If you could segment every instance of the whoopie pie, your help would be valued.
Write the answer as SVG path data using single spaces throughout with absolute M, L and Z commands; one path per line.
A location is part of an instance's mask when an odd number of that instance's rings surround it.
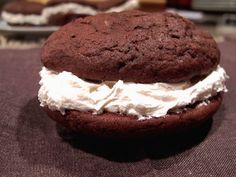
M 120 11 L 135 9 L 139 7 L 139 0 L 102 0 L 98 1 L 76 0 L 15 0 L 8 3 L 3 7 L 2 12 L 2 19 L 10 25 L 19 26 L 58 26 L 63 25 L 77 18 L 82 18 L 86 16 L 95 15 L 100 13 L 111 12 L 122 12 Z
M 228 77 L 223 68 L 219 65 L 220 59 L 220 52 L 215 41 L 210 34 L 179 15 L 165 12 L 161 13 L 150 13 L 138 11 L 126 11 L 119 13 L 107 13 L 76 20 L 66 25 L 49 37 L 42 49 L 41 59 L 43 67 L 40 73 L 41 79 L 40 83 L 41 87 L 38 95 L 40 104 L 52 119 L 64 126 L 79 133 L 103 137 L 117 138 L 138 137 L 166 134 L 183 131 L 200 125 L 210 118 L 217 110 L 221 104 L 223 93 L 228 91 L 225 84 Z

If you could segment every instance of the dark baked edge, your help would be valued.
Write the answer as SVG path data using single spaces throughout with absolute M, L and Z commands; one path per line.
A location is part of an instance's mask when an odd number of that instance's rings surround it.
M 173 114 L 162 117 L 149 119 L 149 120 L 138 121 L 137 117 L 131 116 L 121 115 L 113 113 L 104 113 L 100 115 L 94 115 L 89 112 L 84 112 L 73 110 L 67 110 L 65 115 L 63 115 L 58 111 L 52 111 L 46 107 L 43 108 L 47 113 L 49 117 L 57 122 L 63 126 L 68 128 L 76 132 L 86 135 L 90 135 L 102 138 L 119 138 L 123 139 L 132 138 L 138 138 L 150 136 L 156 136 L 177 133 L 188 130 L 195 127 L 200 125 L 210 118 L 216 112 L 220 105 L 223 97 L 223 93 L 219 93 L 219 94 L 209 99 L 209 103 L 205 106 L 196 107 L 188 110 L 178 114 Z

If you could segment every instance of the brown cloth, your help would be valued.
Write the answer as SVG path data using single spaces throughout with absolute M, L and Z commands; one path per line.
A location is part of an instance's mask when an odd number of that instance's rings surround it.
M 82 137 L 78 135 L 74 135 L 67 130 L 60 127 L 45 114 L 40 107 L 37 96 L 39 77 L 38 73 L 41 68 L 39 57 L 40 53 L 39 49 L 34 49 L 21 51 L 13 50 L 0 50 L 0 110 L 1 114 L 0 123 L 0 177 L 20 176 L 71 177 L 84 177 L 88 176 L 111 177 L 135 176 L 150 177 L 156 176 L 161 177 L 192 176 L 196 177 L 201 176 L 207 177 L 211 176 L 230 177 L 236 175 L 236 93 L 235 84 L 236 86 L 236 42 L 225 42 L 220 45 L 222 56 L 221 64 L 226 70 L 230 78 L 227 84 L 229 91 L 224 98 L 223 104 L 213 118 L 213 121 L 209 121 L 201 127 L 187 134 L 151 139 L 137 141 L 119 142 L 113 142 L 110 140 L 100 140 L 90 137 Z

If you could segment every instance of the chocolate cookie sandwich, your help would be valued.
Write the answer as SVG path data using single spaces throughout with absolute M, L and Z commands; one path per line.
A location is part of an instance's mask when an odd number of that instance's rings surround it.
M 50 117 L 62 125 L 80 133 L 94 135 L 102 137 L 137 137 L 177 132 L 200 125 L 211 117 L 217 110 L 221 104 L 223 92 L 227 91 L 225 83 L 228 76 L 219 64 L 220 58 L 220 52 L 216 43 L 209 33 L 199 28 L 189 21 L 180 16 L 169 13 L 147 13 L 139 11 L 125 11 L 127 12 L 102 14 L 76 20 L 63 27 L 49 37 L 42 50 L 41 60 L 44 65 L 40 73 L 41 78 L 38 96 L 41 105 L 46 111 Z
M 8 24 L 13 25 L 37 25 L 41 26 L 50 25 L 63 25 L 71 21 L 76 18 L 88 16 L 99 14 L 97 13 L 120 12 L 125 10 L 136 9 L 139 5 L 138 0 L 103 0 L 99 1 L 81 0 L 17 0 L 9 3 L 3 8 L 2 17 Z

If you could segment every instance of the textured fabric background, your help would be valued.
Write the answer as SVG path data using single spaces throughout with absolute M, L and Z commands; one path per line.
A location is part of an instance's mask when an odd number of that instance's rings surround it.
M 0 57 L 0 164 L 0 177 L 6 177 L 25 176 L 38 177 L 36 176 L 57 177 L 76 176 L 80 177 L 92 176 L 107 177 L 138 176 L 147 177 L 158 176 L 182 176 L 180 177 L 190 176 L 199 177 L 197 176 L 229 177 L 236 176 L 236 91 L 235 87 L 236 83 L 236 42 L 225 42 L 220 45 L 222 53 L 222 58 L 221 62 L 229 75 L 230 79 L 227 84 L 229 91 L 225 96 L 222 106 L 214 116 L 213 121 L 209 121 L 200 128 L 186 134 L 173 137 L 168 137 L 132 142 L 114 142 L 102 140 L 97 140 L 90 137 L 81 137 L 73 135 L 50 120 L 47 116 L 41 109 L 37 100 L 37 95 L 39 78 L 38 73 L 41 69 L 40 58 L 39 60 L 40 52 L 38 49 L 20 51 L 14 50 L 0 50 Z

